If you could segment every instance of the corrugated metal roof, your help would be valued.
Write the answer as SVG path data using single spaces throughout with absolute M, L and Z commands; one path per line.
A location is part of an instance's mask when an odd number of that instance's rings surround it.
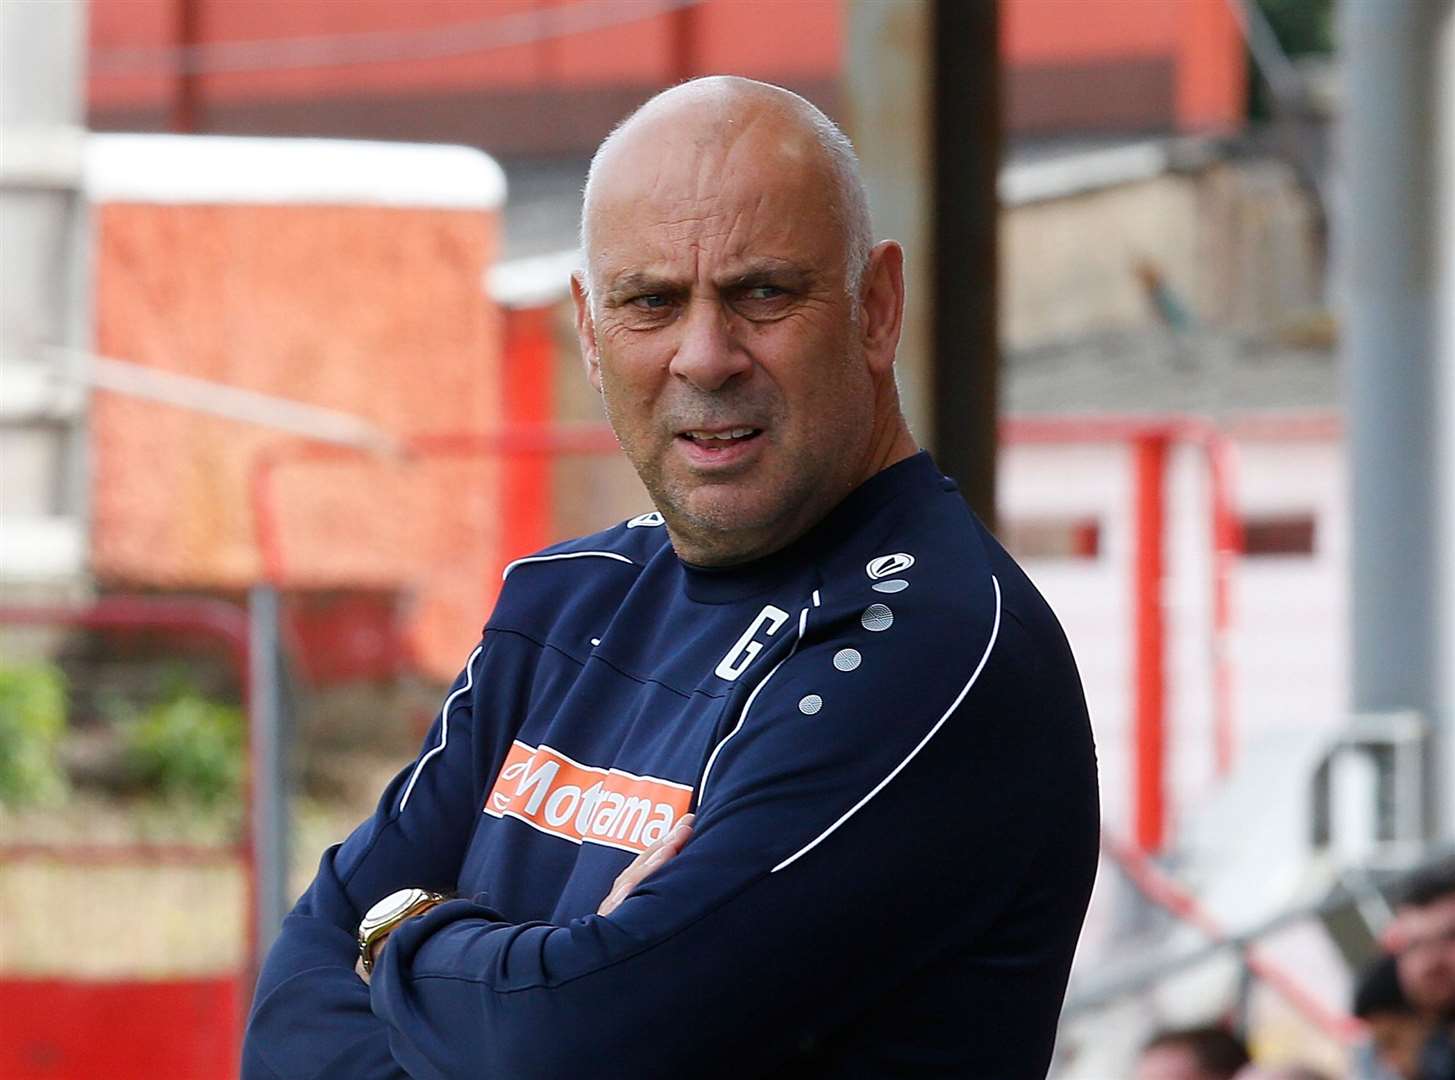
M 1217 417 L 1263 410 L 1336 409 L 1340 402 L 1335 353 L 1325 349 L 1255 341 L 1206 329 L 1182 335 L 1158 328 L 1101 333 L 1006 354 L 1001 383 L 1001 407 L 1004 412 L 1183 412 Z

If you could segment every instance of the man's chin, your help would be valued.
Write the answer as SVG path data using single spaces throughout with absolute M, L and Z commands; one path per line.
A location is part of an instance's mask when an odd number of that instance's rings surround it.
M 775 550 L 793 538 L 789 533 L 787 508 L 780 504 L 765 505 L 763 500 L 742 497 L 742 493 L 708 493 L 699 490 L 664 514 L 677 551 L 686 561 L 706 565 L 746 561 Z
M 1421 986 L 1412 988 L 1407 994 L 1421 1011 L 1455 1017 L 1455 987 L 1442 982 L 1428 982 Z

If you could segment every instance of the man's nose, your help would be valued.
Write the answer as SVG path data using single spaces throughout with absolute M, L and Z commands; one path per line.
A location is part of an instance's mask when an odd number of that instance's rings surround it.
M 751 369 L 752 361 L 733 333 L 729 314 L 717 301 L 701 298 L 690 303 L 681 323 L 681 337 L 669 368 L 672 375 L 683 378 L 699 390 L 716 391 L 734 377 Z

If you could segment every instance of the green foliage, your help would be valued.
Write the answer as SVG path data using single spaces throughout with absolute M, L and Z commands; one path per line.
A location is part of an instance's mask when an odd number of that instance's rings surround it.
M 1269 22 L 1285 53 L 1291 56 L 1331 54 L 1334 50 L 1335 9 L 1334 0 L 1258 0 L 1258 5 Z
M 16 806 L 58 800 L 66 791 L 65 777 L 56 755 L 66 724 L 66 691 L 64 675 L 54 665 L 39 662 L 25 665 L 0 665 L 0 803 Z
M 1335 0 L 1255 0 L 1267 20 L 1284 53 L 1292 59 L 1308 56 L 1326 56 L 1335 52 Z M 1250 57 L 1248 74 L 1250 116 L 1257 120 L 1268 120 L 1273 114 L 1270 92 L 1262 76 L 1255 69 Z
M 164 700 L 121 719 L 125 759 L 133 778 L 167 799 L 190 801 L 210 806 L 235 795 L 240 787 L 243 768 L 244 720 L 240 709 L 210 700 L 183 685 L 175 685 Z

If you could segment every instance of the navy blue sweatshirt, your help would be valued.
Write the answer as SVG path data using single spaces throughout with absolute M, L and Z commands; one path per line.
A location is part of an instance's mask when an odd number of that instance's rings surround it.
M 754 563 L 710 570 L 682 563 L 655 513 L 513 563 L 482 640 L 450 691 L 418 757 L 385 790 L 373 817 L 324 855 L 316 879 L 285 921 L 257 987 L 244 1050 L 245 1080 L 416 1078 L 863 1076 L 1043 1077 L 1097 859 L 1098 812 L 1094 754 L 1082 689 L 1066 639 L 1049 607 L 924 453 L 873 476 L 800 540 Z M 354 973 L 357 922 L 374 901 L 410 885 L 459 895 L 395 930 L 367 986 Z M 594 914 L 620 871 L 688 811 L 698 815 L 690 841 L 607 917 Z

